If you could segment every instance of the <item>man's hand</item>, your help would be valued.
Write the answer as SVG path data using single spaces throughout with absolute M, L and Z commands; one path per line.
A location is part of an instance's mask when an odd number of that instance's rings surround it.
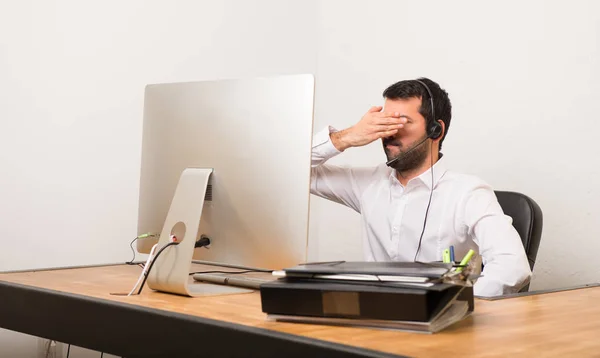
M 363 146 L 379 139 L 395 135 L 399 129 L 403 128 L 406 118 L 400 118 L 399 113 L 394 113 L 382 112 L 382 106 L 377 106 L 371 108 L 362 118 L 357 124 L 347 129 L 333 133 L 330 136 L 333 144 L 339 151 L 343 151 L 348 148 L 353 147 Z

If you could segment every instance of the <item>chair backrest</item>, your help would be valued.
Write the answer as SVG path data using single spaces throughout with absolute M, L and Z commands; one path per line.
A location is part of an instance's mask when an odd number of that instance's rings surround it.
M 505 214 L 509 216 L 513 219 L 513 226 L 519 234 L 523 243 L 530 267 L 533 270 L 541 238 L 543 223 L 543 216 L 542 211 L 538 204 L 532 199 L 525 195 L 520 193 L 507 191 L 495 191 L 497 199 Z

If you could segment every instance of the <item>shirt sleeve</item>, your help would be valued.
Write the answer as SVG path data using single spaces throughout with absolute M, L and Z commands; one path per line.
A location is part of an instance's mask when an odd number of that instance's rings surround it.
M 337 131 L 332 127 L 327 127 L 315 135 L 313 139 L 311 170 L 311 193 L 318 196 L 344 205 L 360 213 L 361 210 L 360 201 L 361 194 L 370 183 L 377 168 L 350 168 L 325 164 L 326 161 L 341 153 L 331 142 L 330 133 Z
M 464 207 L 464 223 L 467 227 L 469 235 L 479 247 L 479 253 L 482 257 L 484 267 L 480 278 L 475 282 L 474 291 L 475 296 L 494 296 L 518 292 L 524 286 L 529 282 L 532 274 L 520 236 L 512 225 L 512 219 L 503 213 L 492 188 L 484 183 L 478 183 L 467 195 Z

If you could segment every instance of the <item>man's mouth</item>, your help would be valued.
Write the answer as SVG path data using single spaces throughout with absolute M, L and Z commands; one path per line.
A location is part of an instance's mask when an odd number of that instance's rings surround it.
M 392 141 L 384 143 L 384 146 L 387 147 L 400 147 L 400 144 L 396 142 L 390 142 Z

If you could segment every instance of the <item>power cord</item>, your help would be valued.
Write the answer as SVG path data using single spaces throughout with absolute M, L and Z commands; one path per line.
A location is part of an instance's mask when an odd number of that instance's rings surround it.
M 143 269 L 136 283 L 132 289 L 127 295 L 128 296 L 133 295 L 135 291 L 142 281 L 142 288 L 146 281 L 149 271 L 151 263 L 153 263 L 155 259 L 158 255 L 155 256 L 155 253 L 158 246 L 158 243 L 153 246 L 147 259 L 146 263 L 143 267 Z M 177 239 L 173 234 L 170 237 L 171 242 L 166 245 L 162 248 L 161 247 L 160 253 L 167 247 L 172 245 L 170 244 L 178 244 Z
M 156 254 L 152 259 L 149 265 L 147 270 L 142 271 L 143 279 L 143 280 L 139 289 L 137 293 L 139 295 L 142 291 L 147 279 L 154 264 L 162 252 L 170 246 L 178 245 L 180 243 L 175 241 L 167 244 L 162 247 Z
M 152 248 L 142 271 L 136 283 L 132 289 L 127 295 L 127 296 L 131 296 L 139 285 L 145 276 L 146 274 L 146 269 L 151 261 L 155 253 L 158 246 L 158 244 L 155 244 Z
M 66 358 L 69 358 L 70 354 L 70 352 L 71 344 L 68 344 L 68 346 Z M 99 357 L 103 358 L 103 352 L 101 352 L 101 356 Z
M 202 247 L 209 248 L 206 246 L 209 246 L 211 242 L 209 237 L 205 236 L 206 235 L 201 235 L 201 238 L 197 241 L 196 242 L 194 248 L 198 248 Z
M 129 296 L 133 295 L 137 287 L 139 287 L 137 294 L 140 295 L 148 277 L 154 264 L 160 255 L 167 247 L 180 244 L 179 243 L 174 235 L 171 235 L 169 243 L 165 245 L 155 254 L 158 244 L 155 244 L 152 248 L 145 265 L 141 266 L 144 268 L 132 290 L 126 295 Z M 201 247 L 205 247 L 210 245 L 210 238 L 204 235 L 195 243 L 195 248 Z M 130 246 L 131 248 L 133 243 L 136 239 L 152 236 L 154 235 L 149 234 L 145 234 L 139 236 L 131 242 Z M 135 257 L 135 251 L 134 254 Z
M 240 274 L 257 272 L 264 273 L 272 273 L 274 270 L 260 269 L 249 269 L 241 271 L 232 271 L 234 272 L 217 270 L 205 271 L 195 272 L 189 273 L 189 275 L 200 274 L 218 273 L 229 274 Z M 200 239 L 195 243 L 195 248 L 204 247 L 210 245 L 210 238 L 204 235 L 202 235 Z

